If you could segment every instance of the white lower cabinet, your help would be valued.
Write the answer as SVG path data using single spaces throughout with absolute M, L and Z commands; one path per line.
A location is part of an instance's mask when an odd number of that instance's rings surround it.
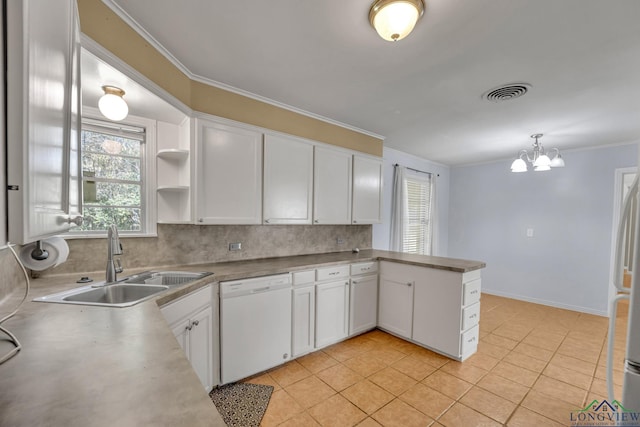
M 396 279 L 389 278 L 394 276 L 386 276 L 384 265 L 382 262 L 379 293 L 378 320 L 378 326 L 401 337 L 411 339 L 412 333 L 413 305 L 413 282 L 409 280 Z
M 364 262 L 351 265 L 350 307 L 349 314 L 349 336 L 351 336 L 373 329 L 377 326 L 378 290 L 378 285 L 377 262 Z
M 463 360 L 476 352 L 478 340 L 478 326 L 480 311 L 480 269 L 465 273 L 382 261 L 381 265 L 379 326 L 391 332 L 459 360 Z
M 301 288 L 294 288 L 293 293 L 293 318 L 292 353 L 293 357 L 297 357 L 313 351 L 315 348 L 315 287 L 313 282 Z
M 344 339 L 348 336 L 349 318 L 349 278 L 316 285 L 316 315 L 315 348 L 321 348 Z
M 218 378 L 217 356 L 218 346 L 213 343 L 217 341 L 217 323 L 212 304 L 212 291 L 211 286 L 207 286 L 161 307 L 161 311 L 179 344 L 184 351 L 194 370 L 207 392 L 219 383 Z

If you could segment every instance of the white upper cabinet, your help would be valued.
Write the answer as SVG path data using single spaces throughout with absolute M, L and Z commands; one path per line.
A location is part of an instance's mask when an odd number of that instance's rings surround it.
M 352 224 L 372 224 L 381 222 L 383 177 L 382 164 L 382 160 L 378 158 L 366 157 L 358 155 L 353 155 L 353 193 Z
M 265 224 L 311 224 L 312 220 L 313 163 L 313 145 L 294 137 L 266 134 L 264 148 L 264 172 L 263 219 Z
M 48 0 L 6 1 L 7 73 L 7 166 L 9 237 L 10 242 L 24 244 L 66 231 L 70 226 L 70 214 L 80 209 L 79 189 L 78 124 L 80 87 L 79 76 L 79 30 L 75 1 L 63 0 L 52 2 Z
M 197 131 L 196 144 L 196 216 L 198 224 L 260 224 L 262 220 L 261 210 L 262 170 L 262 134 L 255 131 L 198 118 L 196 122 Z
M 314 193 L 313 212 L 314 224 L 351 224 L 352 167 L 352 156 L 350 152 L 342 151 L 316 146 L 314 161 Z

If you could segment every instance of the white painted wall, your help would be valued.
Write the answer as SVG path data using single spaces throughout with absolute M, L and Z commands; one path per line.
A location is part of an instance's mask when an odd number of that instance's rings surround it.
M 393 165 L 397 163 L 404 166 L 436 174 L 436 194 L 435 203 L 438 217 L 436 226 L 434 230 L 434 256 L 447 256 L 449 221 L 449 189 L 450 167 L 426 160 L 400 151 L 385 147 L 383 153 L 384 186 L 383 193 L 383 213 L 382 224 L 373 224 L 373 249 L 389 250 L 390 233 L 391 202 L 393 182 Z
M 563 153 L 567 166 L 563 169 L 554 169 L 548 172 L 512 174 L 509 169 L 510 160 L 486 164 L 451 168 L 449 221 L 449 256 L 486 261 L 487 267 L 483 272 L 483 290 L 490 293 L 603 315 L 607 314 L 613 210 L 615 168 L 636 166 L 638 161 L 638 148 L 636 144 L 572 151 Z M 527 228 L 533 229 L 533 237 L 526 237 Z

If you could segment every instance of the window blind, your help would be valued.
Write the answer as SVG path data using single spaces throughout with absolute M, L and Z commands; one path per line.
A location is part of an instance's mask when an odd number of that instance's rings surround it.
M 405 178 L 406 209 L 406 219 L 403 240 L 403 247 L 405 252 L 428 255 L 431 255 L 431 238 L 432 234 L 431 207 L 432 190 L 430 174 L 426 176 L 410 175 Z

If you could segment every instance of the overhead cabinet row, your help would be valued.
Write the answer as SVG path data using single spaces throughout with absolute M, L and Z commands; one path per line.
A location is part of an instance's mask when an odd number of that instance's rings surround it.
M 264 132 L 250 128 L 199 118 L 195 120 L 195 147 L 193 183 L 195 199 L 191 205 L 188 198 L 189 186 L 177 185 L 175 191 L 159 190 L 166 194 L 159 194 L 159 217 L 162 222 L 189 222 L 189 214 L 178 210 L 178 206 L 193 206 L 196 224 L 371 224 L 381 222 L 382 160 L 378 158 L 288 135 Z M 189 162 L 183 162 L 184 168 L 188 168 Z

